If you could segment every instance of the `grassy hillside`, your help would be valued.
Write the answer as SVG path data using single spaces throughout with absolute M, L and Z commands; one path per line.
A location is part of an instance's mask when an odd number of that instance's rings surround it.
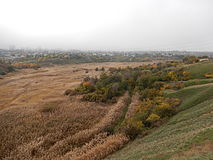
M 180 98 L 182 100 L 182 104 L 179 106 L 179 110 L 184 110 L 196 105 L 207 100 L 213 99 L 213 85 L 203 85 L 199 86 L 193 86 L 185 88 L 182 89 L 176 92 L 169 93 L 167 96 L 170 97 Z
M 173 117 L 165 124 L 151 133 L 147 136 L 142 138 L 138 138 L 134 141 L 130 143 L 125 147 L 121 150 L 110 156 L 106 159 L 119 160 L 136 160 L 140 159 L 147 160 L 145 159 L 154 160 L 181 159 L 185 160 L 192 159 L 212 159 L 213 157 L 213 116 L 213 85 L 206 85 L 208 86 L 190 87 L 169 94 L 168 96 L 173 97 L 178 97 L 183 100 L 183 101 L 180 107 L 182 111 Z
M 187 70 L 190 74 L 190 77 L 194 79 L 197 78 L 197 79 L 200 78 L 205 78 L 204 74 L 211 72 L 213 72 L 213 63 L 211 62 L 206 62 L 204 63 L 199 63 L 191 65 L 187 67 L 186 68 L 186 72 Z
M 212 78 L 210 79 L 196 79 L 185 81 L 184 84 L 185 87 L 196 85 L 206 84 L 211 83 L 213 83 L 213 79 Z

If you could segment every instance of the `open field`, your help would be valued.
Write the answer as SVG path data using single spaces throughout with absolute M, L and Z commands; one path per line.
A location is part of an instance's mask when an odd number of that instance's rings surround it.
M 119 99 L 118 103 L 110 106 L 106 104 L 100 104 L 89 102 L 81 102 L 78 96 L 70 98 L 62 95 L 67 88 L 73 88 L 82 81 L 85 76 L 98 76 L 102 71 L 95 71 L 95 67 L 103 67 L 106 69 L 110 67 L 125 67 L 131 65 L 133 68 L 144 63 L 87 63 L 89 64 L 68 65 L 45 68 L 41 68 L 37 70 L 30 69 L 26 69 L 6 75 L 0 81 L 0 140 L 0 159 L 51 159 L 53 158 L 64 159 L 72 157 L 76 159 L 91 159 L 104 148 L 109 147 L 105 152 L 98 156 L 103 157 L 116 150 L 123 145 L 127 141 L 127 137 L 121 134 L 109 136 L 104 132 L 105 128 L 113 123 L 123 110 L 125 106 L 125 100 L 129 95 L 124 96 Z
M 17 72 L 14 72 L 4 76 L 4 79 L 0 79 L 0 98 L 1 96 L 0 103 L 0 110 L 14 106 L 19 106 L 36 104 L 53 100 L 64 100 L 64 96 L 61 96 L 67 88 L 71 88 L 82 82 L 83 78 L 87 76 L 94 76 L 99 75 L 102 71 L 95 71 L 96 67 L 102 68 L 103 67 L 106 69 L 112 67 L 125 67 L 129 66 L 134 67 L 144 64 L 148 64 L 149 62 L 120 63 L 114 62 L 116 63 L 110 62 L 112 63 L 89 63 L 85 64 L 69 65 L 57 66 L 53 67 L 41 68 L 37 70 L 31 69 L 24 69 Z M 90 73 L 84 73 L 87 69 Z

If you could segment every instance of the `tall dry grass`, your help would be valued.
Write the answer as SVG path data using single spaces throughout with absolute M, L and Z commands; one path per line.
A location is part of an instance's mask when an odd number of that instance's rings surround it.
M 95 136 L 90 142 L 86 143 L 82 146 L 81 147 L 77 147 L 71 151 L 67 153 L 63 156 L 58 159 L 75 159 L 80 156 L 86 153 L 94 147 L 98 145 L 99 144 L 103 144 L 106 139 L 108 136 L 108 135 L 105 131 L 104 133 L 100 133 L 96 135 Z
M 46 108 L 45 104 L 39 106 L 29 107 L 17 107 L 6 110 L 6 109 L 0 112 L 0 127 L 1 125 L 0 134 L 0 159 L 7 157 L 12 157 L 16 159 L 22 154 L 25 155 L 29 154 L 29 156 L 34 157 L 41 157 L 58 141 L 60 141 L 83 130 L 90 128 L 100 120 L 108 111 L 108 107 L 99 105 L 100 104 L 82 102 L 78 99 L 81 99 L 77 97 L 70 101 L 64 101 L 48 103 L 48 105 L 51 104 L 54 109 L 50 109 L 50 112 L 43 112 L 42 107 Z M 24 150 L 21 148 L 25 148 Z
M 124 144 L 128 142 L 128 138 L 125 135 L 121 134 L 117 134 L 109 136 L 108 136 L 104 142 L 105 143 L 99 144 L 84 154 L 76 158 L 75 160 L 99 160 L 104 158 L 108 155 L 120 149 Z
M 121 115 L 129 97 L 128 93 L 125 93 L 125 95 L 119 99 L 117 103 L 111 106 L 103 106 L 99 104 L 88 102 L 81 102 L 79 97 L 72 98 L 72 101 L 62 102 L 54 102 L 47 105 L 49 106 L 45 106 L 24 110 L 23 108 L 18 112 L 18 108 L 9 111 L 12 117 L 8 118 L 8 113 L 0 113 L 0 118 L 5 118 L 11 121 L 4 125 L 2 120 L 0 123 L 3 129 L 0 133 L 5 136 L 0 137 L 1 146 L 0 157 L 7 160 L 12 159 L 60 159 L 74 157 L 71 159 L 81 156 L 92 156 L 98 147 L 102 148 L 106 147 L 102 152 L 105 152 L 98 156 L 102 157 L 121 147 L 128 139 L 123 135 L 111 136 L 104 132 L 105 128 L 114 124 L 118 120 Z M 12 124 L 13 128 L 9 130 L 7 126 Z M 107 145 L 108 145 L 113 149 L 107 150 Z
M 138 93 L 137 92 L 132 96 L 131 101 L 131 103 L 128 108 L 128 110 L 125 116 L 125 119 L 129 119 L 131 116 L 135 114 L 137 107 L 138 106 L 140 102 L 140 98 Z
M 130 65 L 135 67 L 143 64 L 141 62 L 127 63 L 120 62 L 116 63 L 106 62 L 108 63 L 94 63 L 80 64 L 42 68 L 38 70 L 22 70 L 10 76 L 6 76 L 0 83 L 0 155 L 0 159 L 43 159 L 47 158 L 51 159 L 62 156 L 62 157 L 78 148 L 80 150 L 84 148 L 86 144 L 91 143 L 97 139 L 101 139 L 96 137 L 96 136 L 101 134 L 105 128 L 104 126 L 109 126 L 114 123 L 120 115 L 123 105 L 119 105 L 107 106 L 94 103 L 81 102 L 78 97 L 74 97 L 71 101 L 67 100 L 62 94 L 65 89 L 71 86 L 73 87 L 80 83 L 85 76 L 85 71 L 81 68 L 92 69 L 89 73 L 90 76 L 97 76 L 101 73 L 94 70 L 97 67 L 103 67 L 107 70 L 111 67 L 125 67 Z M 84 139 L 81 137 L 86 135 L 87 135 Z M 78 72 L 74 72 L 74 70 L 79 70 Z M 53 150 L 57 148 L 60 150 Z M 102 140 L 105 140 L 104 136 Z
M 111 106 L 111 108 L 107 114 L 101 119 L 99 123 L 96 124 L 92 127 L 91 128 L 80 131 L 73 135 L 69 136 L 62 140 L 57 142 L 56 144 L 49 149 L 47 153 L 44 157 L 47 159 L 49 158 L 47 157 L 53 157 L 65 155 L 67 152 L 71 151 L 77 147 L 81 147 L 82 146 L 86 143 L 90 142 L 96 135 L 104 131 L 105 128 L 112 125 L 116 122 L 122 114 L 123 109 L 125 106 L 129 97 L 129 95 L 128 93 L 124 93 L 126 94 L 118 100 L 118 101 L 115 105 Z

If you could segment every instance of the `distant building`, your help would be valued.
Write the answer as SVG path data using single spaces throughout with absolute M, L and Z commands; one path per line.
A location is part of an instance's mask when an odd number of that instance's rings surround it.
M 201 62 L 205 62 L 210 60 L 207 58 L 203 58 L 198 60 Z

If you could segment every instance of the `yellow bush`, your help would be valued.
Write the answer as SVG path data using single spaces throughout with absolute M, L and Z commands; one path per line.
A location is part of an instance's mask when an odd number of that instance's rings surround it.
M 170 84 L 165 84 L 163 88 L 166 89 L 171 89 L 172 87 L 172 85 Z
M 170 104 L 170 105 L 176 107 L 174 106 L 178 106 L 181 102 L 181 100 L 177 98 L 166 98 L 166 102 Z
M 149 115 L 149 117 L 145 120 L 148 122 L 153 123 L 159 120 L 160 120 L 160 116 L 159 116 L 156 114 L 153 113 Z
M 205 76 L 207 78 L 213 78 L 213 73 L 206 73 Z
M 149 99 L 145 99 L 147 100 L 143 100 L 138 107 L 137 106 L 136 112 L 144 112 L 149 110 L 153 103 L 151 102 L 154 102 Z
M 174 90 L 175 89 L 179 89 L 184 88 L 184 83 L 180 82 L 176 83 L 173 85 Z
M 82 85 L 86 87 L 91 85 L 93 84 L 89 81 L 85 81 L 87 82 L 83 82 Z
M 136 124 L 137 128 L 141 128 L 144 127 L 144 123 L 143 125 L 142 121 L 137 121 Z
M 175 111 L 174 108 L 167 103 L 165 102 L 162 103 L 155 108 L 155 113 L 159 115 L 161 117 L 167 117 L 171 116 L 174 112 Z
M 190 79 L 189 72 L 184 71 L 183 74 L 183 80 L 189 80 Z
M 139 134 L 141 134 L 144 128 L 144 126 L 143 122 L 139 120 L 135 120 L 131 118 L 132 119 L 128 119 L 125 123 L 126 123 L 124 127 L 124 133 L 129 136 L 129 138 L 133 139 Z
M 177 81 L 178 77 L 177 76 L 176 71 L 171 71 L 168 73 L 168 77 L 173 81 Z

